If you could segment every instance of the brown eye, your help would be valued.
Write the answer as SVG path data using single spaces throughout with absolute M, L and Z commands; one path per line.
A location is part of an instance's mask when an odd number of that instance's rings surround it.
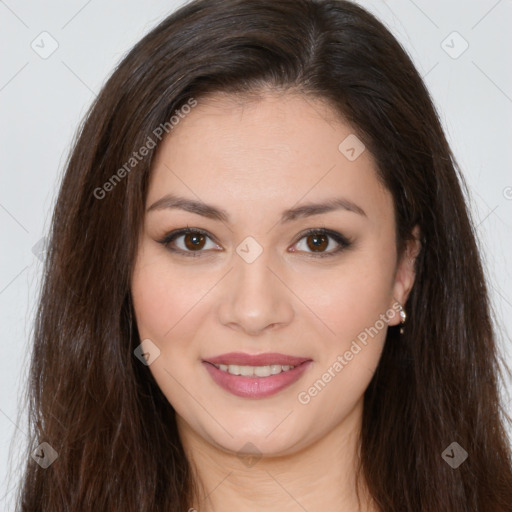
M 316 234 L 307 236 L 307 244 L 310 249 L 314 252 L 322 252 L 326 249 L 329 244 L 329 240 L 327 236 L 323 234 Z
M 197 249 L 199 250 L 203 248 L 205 244 L 206 237 L 202 234 L 192 232 L 194 233 L 188 233 L 183 235 L 184 239 L 184 243 L 187 249 L 193 251 Z
M 340 233 L 323 228 L 319 228 L 315 229 L 311 229 L 303 233 L 300 239 L 295 245 L 296 249 L 292 252 L 303 252 L 311 256 L 319 257 L 332 256 L 337 254 L 351 246 L 352 242 Z
M 215 243 L 213 241 L 209 234 L 199 229 L 186 228 L 174 231 L 168 234 L 165 238 L 159 241 L 170 251 L 185 256 L 198 256 L 205 255 L 202 253 L 210 253 L 210 249 L 222 250 L 222 248 Z M 209 242 L 211 245 L 207 246 Z

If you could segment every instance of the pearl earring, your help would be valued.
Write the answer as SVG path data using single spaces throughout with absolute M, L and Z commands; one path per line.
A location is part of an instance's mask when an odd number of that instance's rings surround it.
M 403 326 L 405 323 L 407 316 L 405 311 L 403 307 L 400 304 L 400 312 L 399 310 L 400 318 L 400 323 L 401 325 L 400 330 L 400 334 L 404 334 L 404 330 Z

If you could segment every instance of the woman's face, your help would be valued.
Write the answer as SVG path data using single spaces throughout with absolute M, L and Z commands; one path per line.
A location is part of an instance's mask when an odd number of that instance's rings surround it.
M 356 424 L 361 413 L 362 398 L 379 361 L 388 326 L 399 323 L 397 302 L 404 304 L 413 282 L 412 262 L 408 257 L 398 266 L 392 196 L 377 180 L 374 159 L 346 125 L 321 101 L 287 93 L 280 95 L 267 93 L 257 102 L 217 94 L 201 101 L 174 128 L 169 137 L 162 142 L 153 165 L 147 198 L 145 222 L 132 281 L 134 306 L 140 337 L 146 352 L 152 353 L 149 369 L 176 412 L 181 435 L 193 436 L 228 451 L 251 450 L 264 454 L 285 455 L 300 450 L 337 429 Z M 179 233 L 173 238 L 168 234 L 189 227 L 193 233 Z

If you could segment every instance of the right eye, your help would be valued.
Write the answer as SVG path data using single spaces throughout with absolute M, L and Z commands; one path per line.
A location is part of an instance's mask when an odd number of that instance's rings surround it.
M 206 240 L 212 238 L 208 232 L 198 228 L 191 228 L 187 227 L 182 229 L 172 231 L 165 236 L 160 242 L 170 251 L 188 257 L 196 257 L 201 255 L 206 244 Z M 177 242 L 182 236 L 181 248 Z M 173 243 L 178 244 L 178 249 L 172 246 Z M 212 242 L 214 247 L 221 247 Z

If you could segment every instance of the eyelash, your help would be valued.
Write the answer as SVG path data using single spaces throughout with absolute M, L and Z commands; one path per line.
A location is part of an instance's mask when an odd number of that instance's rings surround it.
M 293 245 L 297 244 L 301 240 L 311 235 L 323 235 L 332 238 L 335 242 L 339 244 L 338 248 L 329 252 L 319 253 L 305 253 L 314 258 L 321 258 L 335 256 L 352 245 L 352 242 L 340 233 L 323 227 L 319 228 L 311 228 L 300 234 L 297 240 Z M 190 234 L 198 234 L 206 236 L 216 243 L 207 231 L 197 228 L 190 228 L 188 227 L 170 232 L 162 239 L 158 241 L 167 248 L 171 252 L 188 257 L 199 257 L 204 250 L 194 251 L 184 251 L 180 249 L 175 249 L 168 246 L 176 239 L 183 235 Z

